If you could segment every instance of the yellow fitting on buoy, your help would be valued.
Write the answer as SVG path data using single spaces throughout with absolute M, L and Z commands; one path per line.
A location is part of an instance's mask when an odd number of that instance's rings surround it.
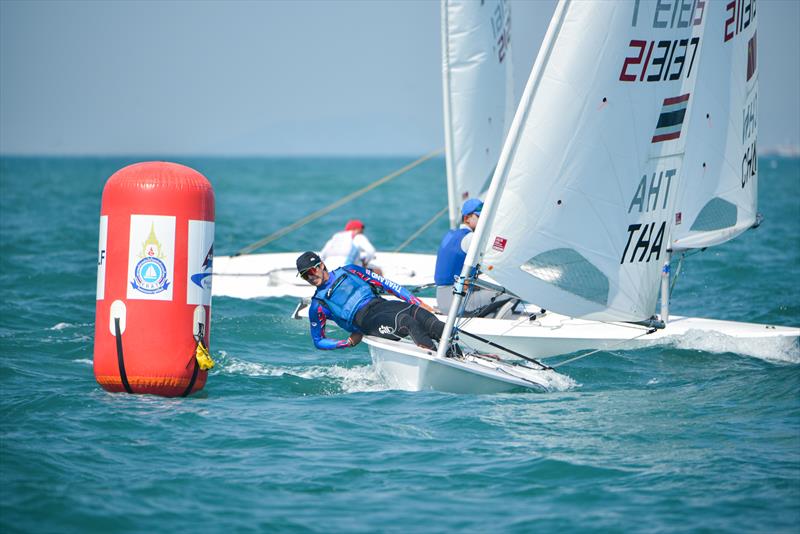
M 201 370 L 207 371 L 213 368 L 215 364 L 208 351 L 204 346 L 202 342 L 198 342 L 195 355 L 196 359 Z

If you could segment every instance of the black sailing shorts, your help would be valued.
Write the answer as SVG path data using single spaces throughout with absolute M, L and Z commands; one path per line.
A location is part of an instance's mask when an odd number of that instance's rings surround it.
M 434 341 L 439 342 L 444 329 L 444 323 L 438 320 L 433 314 L 418 306 L 401 301 L 390 301 L 377 297 L 357 312 L 354 323 L 364 334 L 395 340 L 410 336 L 416 345 L 432 350 L 436 348 Z

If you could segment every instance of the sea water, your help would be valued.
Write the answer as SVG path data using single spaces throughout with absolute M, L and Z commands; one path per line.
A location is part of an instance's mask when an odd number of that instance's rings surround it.
M 0 532 L 495 532 L 602 531 L 797 532 L 800 527 L 800 359 L 797 345 L 751 344 L 708 336 L 641 350 L 601 352 L 562 368 L 572 385 L 546 393 L 469 395 L 391 390 L 375 373 L 364 345 L 344 351 L 315 351 L 305 322 L 290 319 L 294 299 L 213 299 L 211 350 L 217 362 L 202 393 L 181 400 L 107 393 L 95 383 L 92 368 L 99 210 L 103 184 L 114 171 L 143 158 L 0 158 L 0 281 L 3 295 L 0 325 Z M 761 228 L 687 259 L 672 297 L 673 314 L 800 326 L 800 159 L 763 158 L 759 163 Z M 404 165 L 411 159 L 171 159 L 202 171 L 216 188 L 216 254 L 229 254 Z M 427 163 L 270 245 L 265 252 L 317 249 L 352 216 L 364 220 L 369 239 L 381 250 L 392 250 L 444 205 L 444 164 L 440 158 Z M 407 250 L 433 254 L 448 223 L 441 218 Z

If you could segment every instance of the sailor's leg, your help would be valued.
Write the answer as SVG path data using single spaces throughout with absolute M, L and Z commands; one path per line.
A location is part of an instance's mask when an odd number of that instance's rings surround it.
M 427 335 L 436 341 L 440 341 L 444 330 L 445 324 L 434 315 L 421 307 L 416 307 L 414 311 L 414 317 L 422 326 Z
M 396 332 L 400 335 L 409 335 L 416 345 L 431 350 L 435 350 L 435 344 L 427 332 L 422 323 L 415 318 L 415 311 L 420 308 L 416 306 L 412 306 L 405 309 L 398 314 L 397 319 L 398 328 Z

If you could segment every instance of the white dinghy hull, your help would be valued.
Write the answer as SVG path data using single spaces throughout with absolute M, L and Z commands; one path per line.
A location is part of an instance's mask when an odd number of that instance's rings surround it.
M 602 322 L 569 317 L 553 312 L 539 313 L 540 307 L 526 304 L 524 314 L 507 319 L 481 318 L 466 319 L 459 325 L 460 329 L 523 355 L 539 359 L 587 350 L 621 351 L 634 350 L 661 345 L 674 346 L 690 350 L 703 350 L 711 352 L 729 352 L 771 359 L 792 361 L 800 359 L 800 328 L 680 316 L 671 316 L 665 328 L 652 331 L 646 327 L 620 322 Z M 496 348 L 462 333 L 460 339 L 462 344 L 484 352 L 497 352 Z M 308 318 L 308 304 L 304 301 L 295 311 L 293 318 Z M 434 299 L 422 298 L 430 305 L 435 305 Z M 436 315 L 443 322 L 447 317 Z
M 780 360 L 782 355 L 798 353 L 799 328 L 679 316 L 671 316 L 665 328 L 653 331 L 645 327 L 619 322 L 603 322 L 574 318 L 548 311 L 532 320 L 527 317 L 515 319 L 497 319 L 477 318 L 469 320 L 458 328 L 530 357 L 543 358 L 587 350 L 633 350 L 659 345 L 673 345 L 681 348 L 768 356 L 771 351 Z M 481 342 L 464 335 L 461 341 L 479 350 L 496 350 Z
M 558 374 L 551 370 L 537 370 L 492 360 L 467 355 L 460 358 L 440 358 L 434 353 L 403 341 L 394 341 L 368 336 L 363 339 L 368 345 L 374 366 L 379 374 L 391 388 L 412 391 L 425 391 L 432 390 L 451 393 L 492 394 L 524 389 L 540 391 L 553 389 L 554 383 L 568 381 L 567 377 Z

